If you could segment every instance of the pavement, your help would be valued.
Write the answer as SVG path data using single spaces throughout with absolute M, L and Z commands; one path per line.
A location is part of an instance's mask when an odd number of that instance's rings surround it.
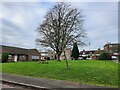
M 3 88 L 15 88 L 12 86 L 0 84 L 0 87 Z
M 13 84 L 25 86 L 29 87 L 33 87 L 37 89 L 41 89 L 45 90 L 49 89 L 47 90 L 51 89 L 54 90 L 52 89 L 65 88 L 107 88 L 105 87 L 96 86 L 90 85 L 85 85 L 75 82 L 68 81 L 62 80 L 57 80 L 42 78 L 33 77 L 27 76 L 23 76 L 19 75 L 7 74 L 4 73 L 0 74 L 1 76 L 2 74 L 2 81 L 5 82 L 13 83 Z

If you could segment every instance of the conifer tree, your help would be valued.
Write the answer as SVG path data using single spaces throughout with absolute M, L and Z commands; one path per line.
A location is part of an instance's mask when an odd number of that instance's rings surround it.
M 75 59 L 76 61 L 78 59 L 79 55 L 79 50 L 77 44 L 77 42 L 75 42 L 73 47 L 71 57 Z

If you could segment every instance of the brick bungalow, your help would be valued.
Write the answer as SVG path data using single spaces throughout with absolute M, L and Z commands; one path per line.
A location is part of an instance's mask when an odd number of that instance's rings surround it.
M 1 54 L 5 52 L 9 54 L 8 62 L 9 60 L 9 62 L 16 61 L 14 62 L 21 61 L 28 61 L 37 60 L 35 59 L 40 60 L 40 54 L 37 49 L 28 49 L 16 47 L 8 46 L 0 45 L 1 49 L 0 47 L 0 56 L 1 58 Z

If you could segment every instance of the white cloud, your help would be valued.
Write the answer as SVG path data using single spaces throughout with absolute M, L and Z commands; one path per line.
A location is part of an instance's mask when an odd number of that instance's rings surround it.
M 3 39 L 2 43 L 4 44 L 16 46 L 23 47 L 23 46 L 27 48 L 31 47 L 31 48 L 35 47 L 35 42 L 36 34 L 35 30 L 36 30 L 39 24 L 42 20 L 42 19 L 45 14 L 47 10 L 47 6 L 46 8 L 42 8 L 42 6 L 37 3 L 32 3 L 34 4 L 28 3 L 6 3 L 4 4 L 3 5 L 3 12 L 4 16 L 1 18 L 6 21 L 2 23 L 4 24 L 2 25 L 4 26 L 0 27 L 3 31 L 3 34 L 2 39 Z M 37 4 L 37 8 L 36 6 Z
M 11 20 L 12 22 L 16 24 L 21 26 L 21 27 L 25 25 L 27 23 L 26 18 L 28 18 L 24 15 L 19 14 L 15 14 Z

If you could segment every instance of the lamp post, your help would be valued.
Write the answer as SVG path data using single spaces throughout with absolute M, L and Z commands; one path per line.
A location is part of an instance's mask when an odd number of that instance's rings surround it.
M 89 43 L 89 52 L 90 50 L 90 41 Z
M 89 44 L 89 59 L 91 57 L 90 52 L 90 41 Z

